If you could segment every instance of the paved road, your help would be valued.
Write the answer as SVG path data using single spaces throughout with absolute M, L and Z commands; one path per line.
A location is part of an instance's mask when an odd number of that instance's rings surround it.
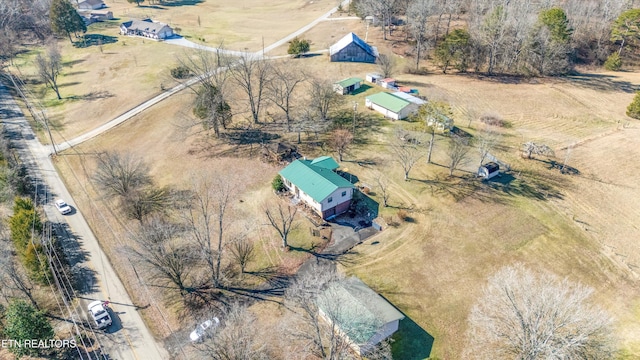
M 70 194 L 55 169 L 49 156 L 50 150 L 39 142 L 21 111 L 4 85 L 0 84 L 0 115 L 3 127 L 17 150 L 21 159 L 25 164 L 33 177 L 37 179 L 39 189 L 46 188 L 50 200 L 54 197 L 62 198 L 68 201 L 75 211 L 65 217 L 57 213 L 50 205 L 46 207 L 46 213 L 57 227 L 64 227 L 68 224 L 68 230 L 65 235 L 71 235 L 72 239 L 65 238 L 61 241 L 75 241 L 82 248 L 83 258 L 78 265 L 92 274 L 93 283 L 88 286 L 86 293 L 81 295 L 80 314 L 86 316 L 85 307 L 93 299 L 110 300 L 113 313 L 117 315 L 114 326 L 110 327 L 111 333 L 99 333 L 99 340 L 105 352 L 109 354 L 110 359 L 124 360 L 169 359 L 168 354 L 155 340 L 149 332 L 119 279 L 107 259 L 81 212 L 75 205 Z
M 183 37 L 178 35 L 177 35 L 165 40 L 162 42 L 169 44 L 181 46 L 191 48 L 213 52 L 218 52 L 229 55 L 238 57 L 243 56 L 254 56 L 257 54 L 247 52 L 237 51 L 204 46 L 190 41 Z

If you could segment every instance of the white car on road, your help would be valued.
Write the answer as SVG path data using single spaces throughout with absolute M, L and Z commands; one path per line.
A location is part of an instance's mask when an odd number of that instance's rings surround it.
M 112 324 L 112 320 L 104 302 L 99 300 L 93 302 L 88 305 L 88 310 L 94 322 L 94 325 L 99 329 L 104 329 Z
M 61 199 L 59 199 L 55 201 L 55 206 L 60 213 L 64 215 L 69 214 L 72 210 L 70 206 L 63 200 Z
M 215 317 L 202 323 L 197 326 L 195 330 L 190 333 L 190 337 L 191 341 L 196 342 L 201 340 L 207 332 L 213 330 L 220 324 L 219 318 Z

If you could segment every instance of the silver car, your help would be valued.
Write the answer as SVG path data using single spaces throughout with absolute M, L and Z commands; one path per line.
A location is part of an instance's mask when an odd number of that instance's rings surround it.
M 202 323 L 197 326 L 195 330 L 190 333 L 190 337 L 191 341 L 196 342 L 201 340 L 208 331 L 214 330 L 220 323 L 219 318 L 215 317 Z

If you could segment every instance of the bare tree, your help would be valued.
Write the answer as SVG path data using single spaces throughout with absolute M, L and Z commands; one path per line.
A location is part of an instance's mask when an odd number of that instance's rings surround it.
M 222 287 L 222 279 L 221 266 L 223 258 L 225 235 L 225 231 L 227 227 L 227 215 L 236 191 L 232 177 L 219 174 L 208 174 L 202 173 L 194 175 L 189 203 L 192 205 L 182 215 L 192 239 L 199 249 L 200 253 L 207 265 L 211 276 L 212 286 L 218 288 Z
M 260 331 L 257 331 L 258 325 L 256 318 L 246 307 L 235 302 L 225 314 L 222 328 L 218 329 L 214 336 L 207 339 L 197 347 L 203 357 L 207 359 L 223 360 L 266 360 L 271 358 L 267 349 L 265 338 Z
M 329 145 L 332 149 L 338 153 L 339 161 L 342 162 L 343 160 L 343 156 L 353 142 L 353 134 L 349 130 L 345 129 L 337 129 L 332 131 L 329 138 Z
M 326 340 L 326 325 L 320 316 L 317 305 L 317 299 L 321 292 L 332 282 L 336 281 L 339 277 L 335 270 L 335 267 L 322 263 L 311 263 L 310 268 L 303 272 L 297 274 L 285 293 L 285 303 L 291 311 L 291 316 L 290 323 L 286 324 L 286 330 L 290 336 L 294 339 L 302 342 L 302 346 L 294 352 L 301 354 L 305 352 L 310 354 L 327 360 L 330 349 L 327 349 Z
M 449 160 L 449 176 L 452 176 L 454 171 L 461 165 L 466 162 L 468 153 L 470 149 L 469 144 L 467 139 L 460 136 L 452 135 L 449 143 L 447 153 Z
M 400 164 L 404 172 L 404 180 L 409 181 L 409 174 L 414 165 L 422 158 L 423 154 L 422 150 L 419 145 L 420 141 L 415 138 L 408 138 L 411 134 L 404 132 L 396 134 L 396 137 L 391 144 L 391 149 L 394 156 L 394 160 Z
M 107 195 L 125 197 L 133 193 L 138 190 L 151 184 L 152 180 L 149 174 L 149 169 L 142 159 L 129 153 L 107 152 L 97 155 L 97 166 L 93 178 L 100 189 Z
M 130 218 L 143 222 L 146 217 L 153 213 L 164 210 L 168 206 L 170 201 L 169 196 L 169 190 L 166 188 L 160 188 L 152 186 L 147 186 L 147 187 L 137 190 L 126 195 L 121 201 L 121 205 L 126 215 Z
M 55 40 L 50 40 L 44 53 L 39 53 L 36 58 L 36 65 L 39 77 L 44 82 L 52 89 L 54 90 L 59 100 L 62 99 L 59 91 L 58 78 L 62 67 L 61 54 L 59 49 Z
M 186 81 L 182 83 L 189 87 L 196 96 L 194 107 L 194 114 L 203 122 L 199 123 L 207 130 L 212 129 L 215 135 L 219 137 L 220 127 L 225 128 L 229 124 L 232 119 L 232 112 L 228 102 L 229 97 L 228 84 L 229 73 L 225 65 L 231 62 L 222 54 L 224 47 L 220 44 L 216 53 L 202 49 L 197 49 L 191 53 L 186 53 L 178 58 L 179 67 L 186 69 L 188 73 L 193 75 L 199 82 L 193 83 Z
M 397 9 L 396 8 L 396 0 L 362 0 L 357 2 L 360 12 L 366 15 L 372 15 L 380 18 L 380 23 L 382 27 L 383 37 L 384 40 L 387 40 L 388 29 L 391 24 L 391 19 Z
M 415 41 L 416 43 L 416 70 L 418 70 L 420 61 L 422 54 L 422 50 L 426 47 L 427 39 L 427 29 L 428 27 L 427 22 L 431 13 L 430 14 L 431 6 L 430 1 L 426 0 L 416 0 L 411 2 L 410 2 L 406 12 L 409 32 Z
M 526 155 L 527 159 L 531 159 L 533 155 L 537 155 L 554 156 L 555 154 L 553 150 L 549 146 L 545 144 L 539 144 L 531 142 L 527 142 L 522 145 L 522 150 L 524 155 Z
M 378 65 L 378 69 L 384 78 L 391 77 L 395 74 L 396 68 L 396 57 L 392 54 L 379 54 L 378 59 L 377 57 L 376 64 Z
M 375 180 L 377 185 L 377 189 L 379 189 L 381 197 L 383 201 L 383 205 L 384 207 L 388 207 L 388 203 L 390 195 L 389 188 L 389 182 L 387 177 L 381 173 L 377 173 Z
M 295 227 L 294 223 L 297 212 L 297 207 L 287 205 L 283 205 L 281 201 L 277 201 L 277 204 L 266 204 L 264 211 L 268 221 L 268 223 L 272 228 L 276 230 L 282 240 L 282 245 L 284 249 L 288 246 L 288 237 L 290 233 Z
M 479 166 L 482 166 L 488 154 L 494 149 L 498 142 L 498 133 L 490 129 L 481 131 L 476 135 L 475 146 L 479 152 L 480 158 Z
M 333 88 L 333 85 L 330 81 L 317 79 L 313 79 L 311 82 L 310 97 L 310 106 L 320 117 L 325 122 L 328 118 L 329 113 L 342 103 L 342 96 L 336 93 Z
M 230 250 L 234 258 L 239 265 L 242 273 L 244 275 L 247 264 L 255 259 L 256 257 L 255 245 L 253 241 L 250 240 L 245 237 L 240 237 L 242 238 L 237 239 L 231 243 Z
M 180 227 L 176 225 L 159 218 L 155 218 L 142 226 L 139 231 L 131 236 L 132 244 L 127 246 L 126 250 L 131 254 L 135 260 L 143 266 L 148 277 L 158 285 L 170 288 L 175 287 L 183 298 L 195 290 L 193 286 L 193 273 L 198 260 L 193 248 L 186 245 L 179 238 L 181 231 Z
M 19 297 L 20 294 L 28 299 L 33 304 L 36 309 L 40 309 L 39 305 L 36 300 L 33 293 L 34 287 L 33 285 L 22 269 L 17 265 L 15 256 L 8 251 L 3 251 L 0 255 L 0 290 L 5 298 L 10 298 Z M 5 248 L 9 246 L 8 242 L 6 243 L 3 241 Z
M 605 359 L 614 357 L 615 350 L 612 335 L 612 321 L 608 314 L 590 301 L 593 289 L 558 277 L 549 273 L 536 273 L 517 263 L 517 265 L 504 267 L 490 278 L 468 319 L 469 328 L 467 333 L 469 344 L 463 357 L 470 359 L 491 359 L 502 358 L 525 359 Z
M 235 83 L 243 92 L 246 96 L 251 114 L 254 123 L 260 123 L 260 111 L 265 99 L 266 88 L 268 83 L 272 80 L 273 73 L 271 64 L 264 58 L 254 55 L 244 54 L 237 58 L 228 58 L 226 62 L 230 76 L 234 79 Z
M 293 106 L 294 96 L 293 98 L 294 91 L 298 85 L 304 81 L 304 74 L 296 68 L 291 66 L 290 62 L 283 62 L 273 67 L 273 79 L 267 85 L 269 92 L 269 97 L 270 101 L 284 112 L 288 131 L 291 131 L 291 110 Z

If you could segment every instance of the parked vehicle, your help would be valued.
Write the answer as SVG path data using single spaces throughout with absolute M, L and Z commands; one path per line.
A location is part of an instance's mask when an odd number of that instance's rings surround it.
M 202 323 L 197 326 L 195 330 L 190 333 L 190 337 L 191 341 L 196 342 L 202 340 L 207 332 L 214 330 L 220 323 L 219 318 L 215 317 Z

